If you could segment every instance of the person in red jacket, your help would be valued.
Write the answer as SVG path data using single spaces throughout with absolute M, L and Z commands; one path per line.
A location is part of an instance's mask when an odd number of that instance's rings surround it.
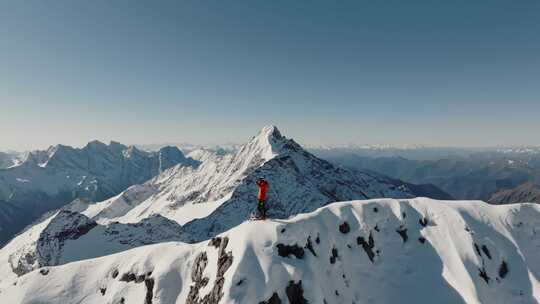
M 259 189 L 258 196 L 258 204 L 257 209 L 259 213 L 259 218 L 264 220 L 265 218 L 266 220 L 266 213 L 267 209 L 266 204 L 266 196 L 269 186 L 268 182 L 263 178 L 262 177 L 257 180 L 256 185 L 257 185 Z

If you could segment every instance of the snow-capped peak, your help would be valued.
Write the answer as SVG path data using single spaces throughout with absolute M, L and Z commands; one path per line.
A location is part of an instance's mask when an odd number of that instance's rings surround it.
M 254 137 L 252 138 L 250 142 L 241 147 L 237 154 L 238 158 L 248 159 L 250 162 L 253 160 L 258 158 L 265 161 L 269 161 L 277 156 L 282 156 L 296 152 L 305 152 L 302 147 L 292 140 L 284 137 L 275 125 L 264 126 L 259 133 Z
M 250 154 L 254 154 L 259 156 L 266 161 L 271 159 L 278 155 L 280 151 L 280 147 L 283 141 L 286 140 L 275 126 L 266 126 L 247 144 L 242 147 L 239 152 L 240 155 L 244 156 L 249 153 Z

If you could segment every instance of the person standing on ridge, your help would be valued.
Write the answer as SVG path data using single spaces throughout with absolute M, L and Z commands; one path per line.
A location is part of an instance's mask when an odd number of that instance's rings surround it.
M 259 219 L 265 220 L 266 218 L 266 213 L 267 209 L 266 204 L 266 194 L 268 190 L 269 186 L 269 183 L 262 177 L 261 177 L 257 180 L 256 185 L 257 185 L 259 189 L 258 196 L 258 204 L 257 208 L 259 215 Z

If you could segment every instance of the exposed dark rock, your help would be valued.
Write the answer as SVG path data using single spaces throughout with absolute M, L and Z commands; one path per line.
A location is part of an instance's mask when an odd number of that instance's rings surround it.
M 278 249 L 278 254 L 283 257 L 290 257 L 288 256 L 293 255 L 298 259 L 302 259 L 304 255 L 304 251 L 303 248 L 298 246 L 297 244 L 293 245 L 285 245 L 280 243 L 276 245 Z
M 236 284 L 236 286 L 239 286 L 243 284 L 244 280 L 245 279 L 240 279 Z
M 332 264 L 334 264 L 335 263 L 337 258 L 339 257 L 337 248 L 333 247 L 331 251 L 330 262 Z
M 58 265 L 60 260 L 60 255 L 58 254 L 62 249 L 66 240 L 75 240 L 84 235 L 99 224 L 82 214 L 65 210 L 60 210 L 50 221 L 46 228 L 41 232 L 37 241 L 35 251 L 26 253 L 20 257 L 12 254 L 9 258 L 9 262 L 13 272 L 19 276 L 23 275 L 41 267 Z
M 503 260 L 499 268 L 499 277 L 501 278 L 505 278 L 509 271 L 507 263 Z
M 357 238 L 357 244 L 362 246 L 367 255 L 371 262 L 375 261 L 374 260 L 375 255 L 373 251 L 374 245 L 374 240 L 372 236 L 372 234 L 370 231 L 369 237 L 367 243 L 366 240 L 365 241 L 364 237 L 360 236 Z
M 350 227 L 348 223 L 346 222 L 345 222 L 339 226 L 339 231 L 344 234 L 346 234 L 350 232 Z
M 208 261 L 206 252 L 201 252 L 195 259 L 192 267 L 191 278 L 193 283 L 194 284 L 190 286 L 190 290 L 187 297 L 186 302 L 188 304 L 196 304 L 200 303 L 199 298 L 199 289 L 205 286 L 208 281 L 203 280 L 203 272 L 207 265 Z
M 315 240 L 316 244 L 320 244 L 320 237 L 318 233 L 317 236 Z
M 474 246 L 476 253 L 480 256 L 482 256 L 479 246 L 475 243 L 474 242 Z
M 378 208 L 376 207 L 374 207 L 373 210 L 376 214 L 378 212 Z
M 152 304 L 153 297 L 154 279 L 152 278 L 147 278 L 149 279 L 145 279 L 144 281 L 146 288 L 145 304 Z
M 402 212 L 402 218 L 405 219 L 406 217 L 406 213 L 404 212 Z
M 305 244 L 305 248 L 309 250 L 316 258 L 317 256 L 317 255 L 315 251 L 314 250 L 313 245 L 311 241 L 311 236 L 308 236 L 306 246 Z
M 429 221 L 427 217 L 422 217 L 424 218 L 419 219 L 419 223 L 421 226 L 426 227 L 428 225 Z
M 206 252 L 201 252 L 196 258 L 194 262 L 191 275 L 192 281 L 196 282 L 202 279 L 202 274 L 208 263 L 207 255 Z
M 479 276 L 488 284 L 489 284 L 490 278 L 487 274 L 487 273 L 484 267 L 483 268 L 479 269 L 481 268 L 477 269 L 479 270 Z
M 481 248 L 485 255 L 491 260 L 492 258 L 489 250 L 486 245 L 482 245 L 482 247 Z
M 198 291 L 209 283 L 209 279 L 202 276 L 208 262 L 206 252 L 203 252 L 198 255 L 193 265 L 192 272 L 192 280 L 194 284 L 190 286 L 190 290 L 185 304 L 217 304 L 223 296 L 223 292 L 222 291 L 225 280 L 224 275 L 233 263 L 232 251 L 226 252 L 225 250 L 228 244 L 229 240 L 227 237 L 222 237 L 219 241 L 215 239 L 214 244 L 219 243 L 217 263 L 217 274 L 210 293 L 206 295 L 201 299 Z
M 47 275 L 49 273 L 49 269 L 45 268 L 40 269 L 40 274 L 45 275 Z
M 402 237 L 404 243 L 407 242 L 408 238 L 407 232 L 407 228 L 400 227 L 400 228 L 395 231 Z
M 424 237 L 419 237 L 418 240 L 420 243 L 424 244 L 426 240 Z
M 119 274 L 119 273 L 118 269 L 117 269 L 113 270 L 113 271 L 111 275 L 114 280 Z
M 375 231 L 380 232 L 380 230 L 377 224 L 374 228 Z
M 298 283 L 294 283 L 294 281 L 289 281 L 289 284 L 286 288 L 286 294 L 290 304 L 306 304 L 309 302 L 304 298 L 303 293 L 302 283 L 301 279 Z
M 280 232 L 283 233 L 286 231 L 285 227 L 284 229 L 283 227 Z M 276 293 L 276 295 L 277 295 L 277 294 Z
M 281 304 L 281 300 L 276 292 L 274 292 L 272 296 L 266 301 L 259 302 L 259 304 Z
M 102 296 L 104 296 L 106 292 L 106 288 L 104 287 L 100 288 L 99 290 Z
M 219 247 L 221 243 L 221 238 L 219 237 L 214 237 L 216 238 L 212 238 L 209 243 L 209 246 L 212 246 L 216 248 L 220 248 Z
M 145 304 L 152 304 L 153 294 L 153 288 L 155 282 L 153 278 L 149 278 L 152 273 L 151 271 L 146 274 L 138 275 L 134 273 L 130 272 L 125 273 L 120 277 L 119 281 L 128 282 L 126 283 L 133 282 L 137 284 L 144 282 L 146 287 Z M 118 270 L 115 269 L 112 274 L 113 278 L 116 278 L 118 275 Z M 101 288 L 100 291 L 104 296 L 106 288 Z
M 339 294 L 338 290 L 335 290 L 335 295 L 338 296 L 339 296 Z
M 132 282 L 137 280 L 137 276 L 133 273 L 129 272 L 128 273 L 124 273 L 120 278 L 119 280 L 121 281 L 128 282 Z

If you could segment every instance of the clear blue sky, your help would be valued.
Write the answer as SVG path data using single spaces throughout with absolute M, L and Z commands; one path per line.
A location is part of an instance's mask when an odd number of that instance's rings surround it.
M 253 135 L 265 124 L 277 124 L 287 136 L 306 144 L 345 143 L 414 143 L 467 146 L 540 144 L 540 0 L 503 1 L 187 1 L 12 1 L 0 2 L 0 148 L 29 149 L 59 143 L 79 145 L 92 139 L 115 140 L 127 143 L 191 142 L 196 143 L 241 142 Z

